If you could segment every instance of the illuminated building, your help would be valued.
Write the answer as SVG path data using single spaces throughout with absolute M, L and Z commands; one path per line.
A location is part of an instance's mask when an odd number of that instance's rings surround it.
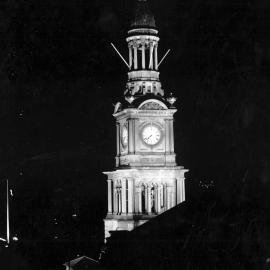
M 185 172 L 189 171 L 177 165 L 174 149 L 174 115 L 177 110 L 174 105 L 176 98 L 162 89 L 159 77 L 159 67 L 164 58 L 158 59 L 158 47 L 159 39 L 154 17 L 148 10 L 147 1 L 137 1 L 137 7 L 135 17 L 131 24 L 127 39 L 129 55 L 129 61 L 125 60 L 113 45 L 116 50 L 128 68 L 128 79 L 123 100 L 116 104 L 113 116 L 116 120 L 116 167 L 114 171 L 104 172 L 108 177 L 108 212 L 105 220 L 105 238 L 110 236 L 110 231 L 123 230 L 131 230 L 173 207 L 185 200 Z

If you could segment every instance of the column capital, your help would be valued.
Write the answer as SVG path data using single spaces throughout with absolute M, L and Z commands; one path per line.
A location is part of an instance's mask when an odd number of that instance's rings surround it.
M 135 41 L 133 41 L 133 45 L 132 43 L 133 48 L 138 48 L 139 47 L 139 43 Z

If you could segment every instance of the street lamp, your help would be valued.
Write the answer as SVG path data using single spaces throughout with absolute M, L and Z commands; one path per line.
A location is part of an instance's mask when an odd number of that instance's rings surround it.
M 0 241 L 6 242 L 5 248 L 6 247 L 8 247 L 10 243 L 10 217 L 9 200 L 9 196 L 11 190 L 11 194 L 13 196 L 11 189 L 10 191 L 9 188 L 8 180 L 7 178 L 6 191 L 6 239 L 0 237 Z M 12 239 L 13 241 L 17 241 L 19 240 L 17 236 L 13 236 Z

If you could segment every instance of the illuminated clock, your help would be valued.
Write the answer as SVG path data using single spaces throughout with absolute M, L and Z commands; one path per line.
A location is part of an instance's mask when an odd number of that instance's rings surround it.
M 142 131 L 142 138 L 145 143 L 149 145 L 155 145 L 160 141 L 161 137 L 161 132 L 159 128 L 155 125 L 151 124 L 149 124 L 145 126 Z
M 121 139 L 123 147 L 126 147 L 128 143 L 128 131 L 126 126 L 123 126 L 122 130 Z

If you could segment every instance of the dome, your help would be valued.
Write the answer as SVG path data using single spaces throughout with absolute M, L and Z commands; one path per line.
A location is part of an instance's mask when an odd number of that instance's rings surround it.
M 154 28 L 156 27 L 155 23 L 155 19 L 153 15 L 149 10 L 147 0 L 138 0 L 137 2 L 137 6 L 134 19 L 133 20 L 131 24 L 131 27 L 137 27 L 150 28 Z

